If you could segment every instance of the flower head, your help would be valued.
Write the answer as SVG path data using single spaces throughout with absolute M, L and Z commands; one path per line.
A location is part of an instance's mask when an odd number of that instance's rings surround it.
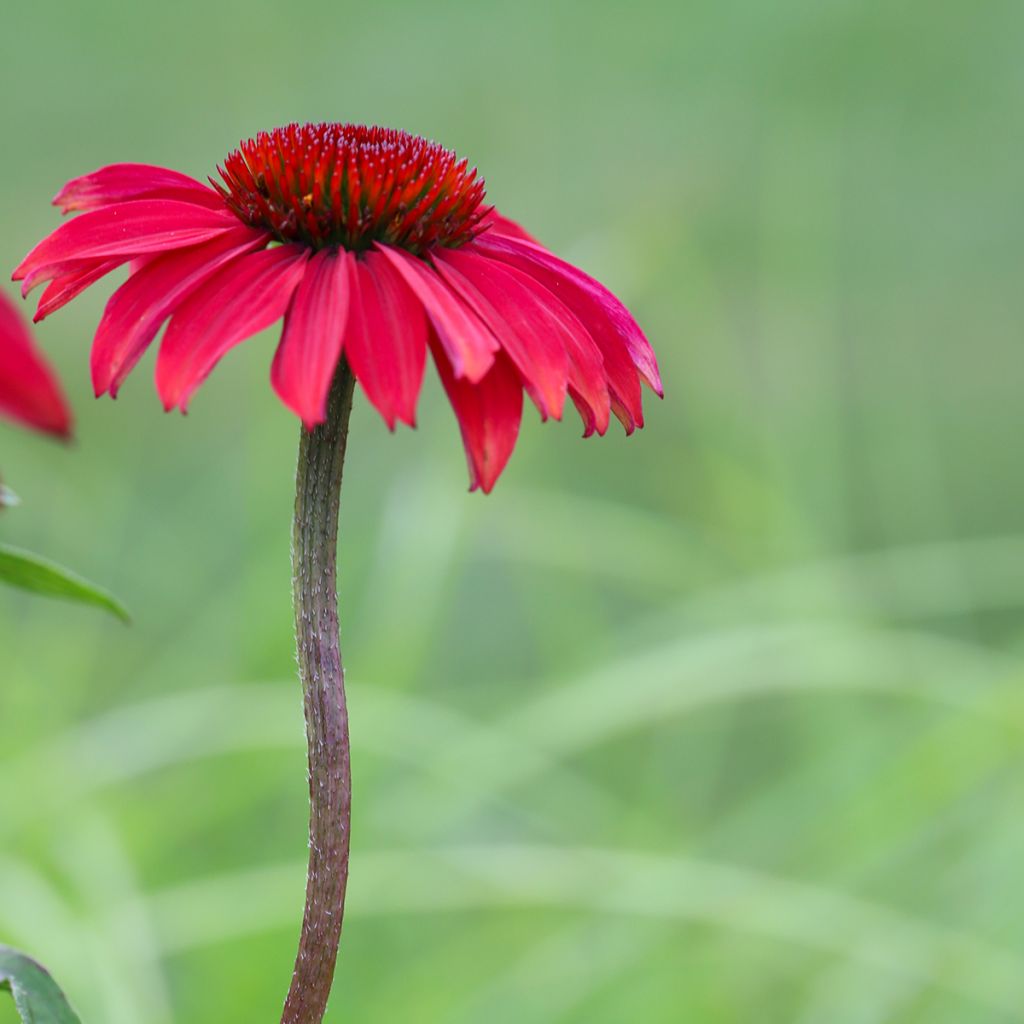
M 296 242 L 317 249 L 335 246 L 358 252 L 368 250 L 376 242 L 424 255 L 434 246 L 457 246 L 474 238 L 483 215 L 484 183 L 464 160 L 458 161 L 454 153 L 422 138 L 391 129 L 344 124 L 291 125 L 248 141 L 227 157 L 220 172 L 224 186 L 213 183 L 231 210 L 252 227 L 267 229 L 281 242 Z
M 130 276 L 109 300 L 93 341 L 92 374 L 96 394 L 116 391 L 169 318 L 157 359 L 156 386 L 165 407 L 185 410 L 193 393 L 229 349 L 283 317 L 284 327 L 271 372 L 272 387 L 309 428 L 323 420 L 330 385 L 340 360 L 345 359 L 366 395 L 392 429 L 398 421 L 412 425 L 429 350 L 461 428 L 473 486 L 490 490 L 509 458 L 518 435 L 524 390 L 544 418 L 560 418 L 568 395 L 584 420 L 585 434 L 604 433 L 614 412 L 628 433 L 643 424 L 640 379 L 662 394 L 656 362 L 647 340 L 623 304 L 598 282 L 544 248 L 519 227 L 484 205 L 484 181 L 450 150 L 404 132 L 353 124 L 292 125 L 259 135 L 228 155 L 212 188 L 175 171 L 133 163 L 109 166 L 69 182 L 53 201 L 65 212 L 81 212 L 38 244 L 14 272 L 25 292 L 46 281 L 35 317 L 40 320 L 117 266 L 130 262 Z
M 30 333 L 13 304 L 0 292 L 0 414 L 26 427 L 63 437 L 69 436 L 72 422 L 71 414 L 56 376 L 34 343 Z

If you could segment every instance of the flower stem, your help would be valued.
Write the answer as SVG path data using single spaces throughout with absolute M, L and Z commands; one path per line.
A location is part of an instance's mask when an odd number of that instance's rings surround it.
M 326 421 L 311 431 L 302 430 L 298 457 L 293 538 L 293 585 L 298 659 L 303 689 L 308 748 L 310 805 L 309 856 L 305 910 L 293 977 L 282 1015 L 282 1024 L 320 1024 L 324 1015 L 333 977 L 342 924 L 349 855 L 351 788 L 348 723 L 339 641 L 336 576 L 336 557 L 341 481 L 355 378 L 343 360 L 332 385 Z

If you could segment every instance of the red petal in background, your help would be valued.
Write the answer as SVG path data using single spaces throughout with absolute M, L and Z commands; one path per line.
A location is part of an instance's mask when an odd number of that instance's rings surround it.
M 224 207 L 223 201 L 214 190 L 194 179 L 177 171 L 145 164 L 122 163 L 107 166 L 67 182 L 54 198 L 53 203 L 65 214 L 74 211 L 87 211 L 122 202 L 146 198 L 175 198 L 216 208 Z
M 35 345 L 29 330 L 10 301 L 0 294 L 0 414 L 31 428 L 64 437 L 71 433 L 71 415 L 57 378 Z
M 481 220 L 481 227 L 486 229 L 487 234 L 492 233 L 518 239 L 539 245 L 538 241 L 516 222 L 503 216 L 496 209 L 492 208 Z

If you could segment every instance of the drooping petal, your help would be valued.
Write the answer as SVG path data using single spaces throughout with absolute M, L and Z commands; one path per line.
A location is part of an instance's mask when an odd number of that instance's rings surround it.
M 91 354 L 92 381 L 97 397 L 109 391 L 115 398 L 120 386 L 151 343 L 165 320 L 198 288 L 224 266 L 246 253 L 266 244 L 269 235 L 240 225 L 205 243 L 154 258 L 138 269 L 109 299 L 95 334 Z
M 584 422 L 586 437 L 595 432 L 602 435 L 606 432 L 610 417 L 610 399 L 601 352 L 579 319 L 553 294 L 535 279 L 508 263 L 503 263 L 502 268 L 528 290 L 547 312 L 551 331 L 562 343 L 569 358 L 568 390 Z
M 567 391 L 569 371 L 569 360 L 553 317 L 545 305 L 510 272 L 494 260 L 489 260 L 465 248 L 458 250 L 441 250 L 433 254 L 435 264 L 448 282 L 462 296 L 493 332 L 519 371 L 528 392 L 544 418 L 560 419 Z
M 62 266 L 74 260 L 118 258 L 122 263 L 137 255 L 165 251 L 201 243 L 239 225 L 237 219 L 226 210 L 215 210 L 174 200 L 139 200 L 106 207 L 86 213 L 63 224 L 34 248 L 14 272 L 13 280 L 23 280 L 29 289 L 39 282 L 75 270 L 74 265 L 64 270 Z
M 354 285 L 351 296 L 349 318 L 343 342 L 343 351 L 356 377 L 369 399 L 392 429 L 399 420 L 415 427 L 415 410 L 424 372 L 428 329 L 424 307 L 389 260 L 382 253 L 370 251 L 360 259 L 351 258 L 350 272 Z
M 477 383 L 456 376 L 444 349 L 436 338 L 431 338 L 431 348 L 435 364 L 459 425 L 466 453 L 470 477 L 470 490 L 481 489 L 488 494 L 503 470 L 516 444 L 521 421 L 523 386 L 517 371 L 503 352 L 498 352 L 490 371 Z
M 293 244 L 247 253 L 229 263 L 208 280 L 175 310 L 159 350 L 156 369 L 156 384 L 159 395 L 168 410 L 176 406 L 185 412 L 190 397 L 226 352 L 245 339 L 269 326 L 284 315 L 294 291 L 302 277 L 309 255 L 309 251 Z
M 448 358 L 455 375 L 475 382 L 485 374 L 493 362 L 494 354 L 500 346 L 495 337 L 429 265 L 401 249 L 384 245 L 377 245 L 379 250 L 401 275 L 423 305 Z
M 53 199 L 53 204 L 61 208 L 62 213 L 92 210 L 122 202 L 147 198 L 170 198 L 217 208 L 223 207 L 223 201 L 213 189 L 182 173 L 162 167 L 135 163 L 121 163 L 107 166 L 68 181 Z
M 36 268 L 20 281 L 22 298 L 26 298 L 32 290 L 44 281 L 57 281 L 62 278 L 71 277 L 78 277 L 104 263 L 111 263 L 111 269 L 115 269 L 128 261 L 129 257 L 115 257 L 108 259 L 100 258 L 70 259 Z M 13 274 L 11 280 L 19 280 Z
M 609 319 L 601 305 L 564 275 L 556 273 L 545 264 L 512 249 L 493 246 L 481 246 L 482 251 L 513 266 L 526 273 L 543 286 L 575 314 L 601 352 L 613 410 L 628 435 L 644 424 L 640 380 L 638 372 L 625 341 L 615 322 Z
M 58 381 L 48 364 L 36 347 L 29 331 L 14 307 L 7 298 L 0 294 L 0 414 L 31 428 L 64 437 L 70 434 L 71 414 Z
M 54 278 L 41 295 L 33 320 L 37 323 L 70 301 L 92 284 L 121 265 L 121 260 L 84 260 L 79 270 Z
M 353 256 L 340 250 L 322 249 L 310 260 L 286 314 L 282 338 L 275 355 L 271 372 L 272 385 L 284 404 L 299 416 L 309 430 L 325 419 L 328 396 L 340 357 L 349 311 Z
M 486 233 L 475 240 L 482 248 L 518 254 L 531 260 L 571 283 L 597 305 L 605 318 L 612 323 L 626 345 L 632 360 L 643 378 L 658 395 L 663 397 L 663 388 L 653 350 L 641 329 L 622 302 L 609 290 L 599 282 L 538 244 L 498 234 Z M 581 318 L 585 325 L 590 328 L 589 320 Z

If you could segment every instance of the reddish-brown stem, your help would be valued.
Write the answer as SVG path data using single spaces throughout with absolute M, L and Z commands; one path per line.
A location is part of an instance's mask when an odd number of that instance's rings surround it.
M 305 910 L 293 976 L 282 1015 L 282 1024 L 321 1024 L 333 979 L 342 924 L 349 858 L 351 785 L 348 724 L 338 630 L 336 563 L 340 488 L 355 378 L 343 361 L 332 386 L 326 421 L 312 431 L 303 430 L 299 450 L 293 535 L 293 582 L 298 660 L 303 687 L 308 748 L 310 805 L 309 856 Z

